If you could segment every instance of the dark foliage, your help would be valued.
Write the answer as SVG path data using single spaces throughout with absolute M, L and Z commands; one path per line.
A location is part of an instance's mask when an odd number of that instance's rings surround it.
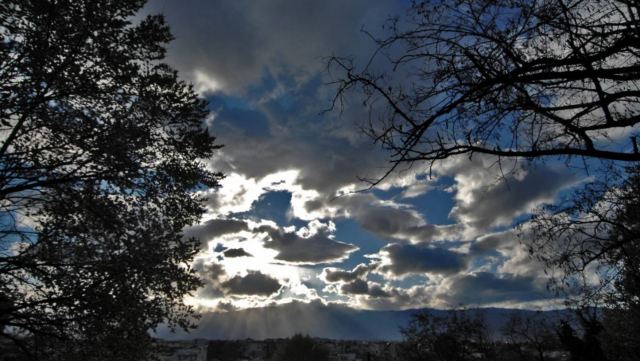
M 571 361 L 606 361 L 610 359 L 604 355 L 601 339 L 604 330 L 600 321 L 592 315 L 588 317 L 585 313 L 579 311 L 578 315 L 583 332 L 581 337 L 577 335 L 574 329 L 569 322 L 564 321 L 560 323 L 557 332 L 559 341 L 564 349 L 568 351 Z
M 172 327 L 189 328 L 193 311 L 181 299 L 201 283 L 187 264 L 199 248 L 197 239 L 183 239 L 182 229 L 198 220 L 203 211 L 197 190 L 216 186 L 220 175 L 207 170 L 201 160 L 210 157 L 217 147 L 202 122 L 207 114 L 206 103 L 197 97 L 191 86 L 179 80 L 175 71 L 161 62 L 171 35 L 161 15 L 132 20 L 145 1 L 137 0 L 72 1 L 68 0 L 8 0 L 0 2 L 0 132 L 2 139 L 0 155 L 0 338 L 12 338 L 28 356 L 36 359 L 85 360 L 141 360 L 146 357 L 150 340 L 148 331 L 164 321 Z
M 229 341 L 219 340 L 217 341 L 209 341 L 207 348 L 207 360 L 210 361 L 216 360 L 219 361 L 235 361 L 240 360 L 243 354 L 243 344 L 238 341 Z
M 404 339 L 401 349 L 402 360 L 413 361 L 423 360 L 446 361 L 493 360 L 495 355 L 494 345 L 490 338 L 485 322 L 480 313 L 473 317 L 462 309 L 441 317 L 435 316 L 425 313 L 416 314 L 412 319 L 408 327 L 401 329 Z
M 490 333 L 478 310 L 458 310 L 441 317 L 436 317 L 426 314 L 415 314 L 409 327 L 403 330 L 404 338 L 400 345 L 399 359 L 404 361 L 423 360 L 445 360 L 450 361 L 467 360 L 516 361 L 625 361 L 635 359 L 619 357 L 620 351 L 609 353 L 606 349 L 618 346 L 611 339 L 603 325 L 595 309 L 583 309 L 572 317 L 565 313 L 562 317 L 539 313 L 526 315 L 515 313 L 505 323 L 499 333 Z
M 526 317 L 520 316 L 516 313 L 503 325 L 502 332 L 506 346 L 505 350 L 511 353 L 511 360 L 534 361 L 548 361 L 552 359 L 547 355 L 551 351 L 560 349 L 560 345 L 556 333 L 558 326 L 555 320 L 548 318 L 543 313 L 539 312 L 530 317 Z
M 305 336 L 297 334 L 287 341 L 282 350 L 277 354 L 276 354 L 274 359 L 277 361 L 324 361 L 329 360 L 329 351 L 321 344 L 317 342 L 307 335 Z

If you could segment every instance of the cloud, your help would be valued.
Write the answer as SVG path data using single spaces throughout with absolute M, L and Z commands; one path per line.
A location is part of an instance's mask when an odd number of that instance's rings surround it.
M 366 295 L 375 298 L 381 298 L 391 297 L 392 294 L 384 290 L 379 284 L 373 283 L 368 282 L 360 279 L 357 279 L 349 283 L 345 283 L 340 287 L 340 291 L 344 294 L 359 295 Z
M 147 10 L 164 12 L 176 37 L 169 50 L 170 60 L 209 102 L 213 113 L 207 124 L 225 147 L 208 165 L 227 174 L 221 189 L 207 193 L 209 215 L 219 218 L 185 230 L 185 236 L 198 236 L 207 247 L 213 239 L 225 246 L 207 255 L 220 258 L 230 277 L 221 265 L 209 265 L 203 275 L 209 284 L 201 291 L 208 295 L 244 295 L 270 295 L 280 290 L 278 299 L 294 293 L 292 283 L 270 266 L 276 264 L 289 270 L 310 269 L 320 286 L 315 290 L 322 298 L 323 279 L 342 299 L 365 308 L 417 307 L 431 302 L 437 288 L 465 282 L 487 282 L 478 270 L 496 269 L 500 276 L 492 283 L 515 287 L 515 279 L 534 279 L 541 270 L 518 244 L 513 231 L 496 232 L 496 227 L 510 225 L 514 218 L 545 202 L 551 202 L 558 192 L 576 181 L 567 169 L 544 166 L 528 169 L 508 160 L 503 162 L 506 182 L 492 157 L 452 158 L 435 165 L 434 176 L 454 179 L 449 194 L 456 201 L 449 218 L 459 223 L 450 225 L 430 224 L 419 207 L 401 203 L 421 202 L 435 183 L 425 177 L 427 170 L 419 164 L 403 174 L 394 174 L 379 186 L 385 193 L 347 193 L 363 187 L 357 176 L 375 178 L 386 171 L 386 154 L 361 135 L 353 123 L 369 119 L 358 104 L 347 104 L 340 120 L 336 114 L 317 115 L 329 104 L 333 89 L 326 87 L 322 56 L 334 54 L 368 54 L 374 44 L 359 32 L 364 23 L 369 31 L 403 4 L 379 0 L 331 0 L 307 4 L 294 0 L 275 0 L 268 3 L 238 0 L 172 2 L 164 0 L 151 0 Z M 326 223 L 338 219 L 349 219 L 384 242 L 391 243 L 381 248 L 369 265 L 362 263 L 352 269 L 324 268 L 319 276 L 318 268 L 295 266 L 331 263 L 359 257 L 357 240 L 349 238 L 348 231 L 335 240 L 336 229 L 310 226 L 316 219 Z M 283 220 L 251 212 L 262 195 L 277 190 L 291 193 L 291 208 L 282 212 L 289 223 L 297 225 L 298 220 L 310 221 L 307 229 L 282 228 L 276 224 L 258 224 L 254 217 L 268 218 L 283 225 Z M 244 256 L 260 262 L 260 272 L 248 272 Z M 367 279 L 372 271 L 371 279 L 380 282 L 403 278 L 402 286 L 382 286 Z M 429 274 L 429 285 L 415 285 L 415 280 L 407 281 L 413 275 Z M 473 269 L 476 280 L 459 276 Z M 235 292 L 252 288 L 254 293 Z M 359 258 L 349 265 L 366 260 Z
M 335 262 L 346 259 L 350 254 L 358 249 L 355 245 L 333 240 L 325 231 L 321 229 L 307 237 L 303 237 L 296 233 L 282 230 L 268 226 L 261 226 L 255 231 L 267 233 L 269 238 L 265 243 L 265 247 L 273 249 L 279 252 L 276 259 L 288 262 L 304 264 L 314 264 Z
M 233 258 L 242 257 L 248 257 L 252 256 L 252 255 L 248 253 L 242 248 L 232 248 L 224 251 L 223 253 L 225 257 Z
M 202 195 L 206 197 L 206 203 L 210 213 L 219 216 L 225 216 L 234 213 L 239 213 L 249 211 L 254 203 L 265 192 L 265 188 L 270 180 L 265 178 L 258 180 L 254 178 L 249 178 L 239 173 L 232 171 L 233 167 L 222 169 L 214 165 L 214 169 L 225 172 L 225 177 L 220 182 L 220 188 L 207 191 Z M 226 155 L 220 158 L 225 158 Z
M 418 212 L 409 208 L 391 204 L 387 205 L 382 204 L 378 205 L 373 204 L 370 206 L 362 209 L 354 216 L 363 228 L 383 237 L 398 239 L 410 240 L 417 243 L 450 237 L 456 234 L 459 227 L 455 225 L 451 226 L 443 226 L 428 224 Z
M 353 294 L 367 294 L 369 290 L 368 284 L 365 280 L 357 279 L 353 281 L 352 282 L 343 284 L 340 289 L 342 293 Z
M 469 250 L 470 254 L 477 255 L 482 255 L 495 252 L 502 249 L 511 249 L 519 245 L 518 235 L 516 229 L 508 229 L 510 230 L 492 233 L 479 237 L 470 245 Z
M 530 253 L 529 246 L 531 237 L 536 237 L 533 231 L 531 222 L 523 222 L 518 228 L 510 229 L 504 231 L 492 233 L 479 237 L 475 241 L 470 244 L 469 251 L 470 255 L 477 257 L 492 256 L 498 256 L 499 261 L 494 263 L 496 273 L 528 278 L 535 280 L 537 285 L 545 285 L 548 280 L 548 276 L 545 272 L 546 266 L 532 254 Z
M 294 0 L 273 0 L 265 3 L 246 0 L 230 0 L 208 1 L 184 0 L 179 3 L 165 0 L 152 0 L 146 7 L 147 11 L 164 13 L 176 38 L 170 45 L 169 60 L 182 71 L 190 75 L 201 91 L 217 91 L 240 92 L 263 78 L 265 71 L 275 74 L 286 72 L 301 78 L 322 70 L 325 57 L 338 54 L 368 53 L 373 45 L 359 30 L 365 25 L 377 30 L 379 24 L 392 12 L 393 2 L 377 0 L 357 0 L 345 2 L 340 0 L 327 0 L 319 2 L 302 2 Z
M 357 296 L 354 304 L 359 308 L 382 310 L 413 309 L 421 308 L 432 304 L 433 295 L 435 291 L 434 286 L 429 286 L 421 284 L 406 288 L 390 287 L 370 290 L 371 297 Z M 373 296 L 380 291 L 384 292 L 383 296 Z
M 188 238 L 193 237 L 200 239 L 202 248 L 205 249 L 209 247 L 209 241 L 214 239 L 223 235 L 236 233 L 248 230 L 248 226 L 245 220 L 231 219 L 212 219 L 200 224 L 185 229 L 184 236 Z
M 319 109 L 314 107 L 303 111 L 297 115 L 297 123 L 293 125 L 282 124 L 285 114 L 269 114 L 273 134 L 270 138 L 236 131 L 237 124 L 231 121 L 214 123 L 213 131 L 226 146 L 223 155 L 210 160 L 211 168 L 233 174 L 233 179 L 227 178 L 221 182 L 225 192 L 211 195 L 209 203 L 214 210 L 223 206 L 235 212 L 246 211 L 253 201 L 258 198 L 268 185 L 262 179 L 269 176 L 275 181 L 274 173 L 295 172 L 295 177 L 282 176 L 290 189 L 295 185 L 301 191 L 312 191 L 333 197 L 340 188 L 356 185 L 361 186 L 358 176 L 381 174 L 379 164 L 384 162 L 384 154 L 363 137 L 358 143 L 351 143 L 327 134 L 330 120 L 326 119 L 316 119 Z M 352 124 L 344 122 L 342 129 L 349 128 Z M 317 104 L 317 100 L 310 100 Z M 304 219 L 310 219 L 306 217 L 298 217 Z
M 447 176 L 453 177 L 455 183 L 450 190 L 454 193 L 455 205 L 449 215 L 456 219 L 462 224 L 472 229 L 475 235 L 497 226 L 509 225 L 516 216 L 532 212 L 539 205 L 552 202 L 557 194 L 563 189 L 575 185 L 577 181 L 576 175 L 565 167 L 558 167 L 547 165 L 536 165 L 515 159 L 504 159 L 500 160 L 491 156 L 476 155 L 471 161 L 466 157 L 455 157 L 449 158 L 434 165 L 434 172 L 438 177 Z
M 222 265 L 218 263 L 212 263 L 205 266 L 202 273 L 204 274 L 206 278 L 212 281 L 216 281 L 220 279 L 220 277 L 224 276 L 226 273 Z
M 488 272 L 479 272 L 471 274 L 460 275 L 447 280 L 447 284 L 443 292 L 437 297 L 453 306 L 460 304 L 469 305 L 479 305 L 495 303 L 513 302 L 513 303 L 543 299 L 550 299 L 550 295 L 544 288 L 539 286 L 534 279 L 530 277 L 507 275 L 498 276 L 494 273 Z
M 342 281 L 343 282 L 349 282 L 361 278 L 366 275 L 369 271 L 369 267 L 366 265 L 361 263 L 356 266 L 353 270 L 349 271 L 344 270 L 336 268 L 324 268 L 322 273 L 322 277 L 326 282 L 333 283 Z
M 467 256 L 461 253 L 441 248 L 434 247 L 424 243 L 420 244 L 403 244 L 396 243 L 384 246 L 376 257 L 380 257 L 382 262 L 378 269 L 378 271 L 396 276 L 400 276 L 413 273 L 413 274 L 430 273 L 449 275 L 454 274 L 466 268 L 468 263 Z
M 455 206 L 451 212 L 453 216 L 480 229 L 485 229 L 491 226 L 500 225 L 506 225 L 512 222 L 513 218 L 522 213 L 529 213 L 538 205 L 551 202 L 559 191 L 568 186 L 575 184 L 576 180 L 574 176 L 566 170 L 544 167 L 529 169 L 521 178 L 512 177 L 503 182 L 485 185 L 476 189 L 470 199 Z
M 206 280 L 215 281 L 219 280 L 223 276 L 227 274 L 224 268 L 220 263 L 212 262 L 208 262 L 202 258 L 197 258 L 192 265 L 192 267 L 198 274 L 198 275 Z
M 355 220 L 364 229 L 383 239 L 406 240 L 416 243 L 434 240 L 453 239 L 457 238 L 462 230 L 461 226 L 456 224 L 448 225 L 435 225 L 427 223 L 420 213 L 411 206 L 390 201 L 384 201 L 370 193 L 353 193 L 343 195 L 339 197 L 329 196 L 319 196 L 302 204 L 303 210 L 297 210 L 293 206 L 294 214 L 310 214 L 317 217 L 342 217 Z
M 222 279 L 226 276 L 226 272 L 222 264 L 216 263 L 205 263 L 205 259 L 197 259 L 192 266 L 199 276 L 204 281 L 204 285 L 198 290 L 196 295 L 201 298 L 208 299 L 213 299 L 223 297 L 224 293 L 220 286 L 221 279 Z
M 281 289 L 281 285 L 278 280 L 262 273 L 258 271 L 250 271 L 244 276 L 237 275 L 220 284 L 221 286 L 227 293 L 237 295 L 251 295 L 268 296 L 277 292 Z

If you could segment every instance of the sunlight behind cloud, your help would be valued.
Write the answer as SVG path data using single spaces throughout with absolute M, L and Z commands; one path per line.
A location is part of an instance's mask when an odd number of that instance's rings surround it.
M 208 74 L 201 70 L 194 70 L 193 73 L 193 80 L 196 92 L 204 96 L 222 90 L 222 86 L 218 81 Z

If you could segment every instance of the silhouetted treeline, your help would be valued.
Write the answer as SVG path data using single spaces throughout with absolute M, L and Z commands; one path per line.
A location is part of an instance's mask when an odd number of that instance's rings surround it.
M 626 319 L 620 310 L 588 308 L 569 312 L 547 312 L 525 313 L 515 311 L 500 327 L 491 327 L 482 309 L 461 309 L 442 314 L 416 313 L 407 327 L 402 328 L 403 340 L 394 342 L 376 341 L 354 341 L 319 339 L 296 334 L 292 338 L 258 341 L 211 341 L 208 346 L 207 361 L 234 361 L 246 359 L 270 361 L 327 361 L 342 360 L 365 361 L 589 361 L 638 361 L 638 344 L 632 341 L 637 335 L 629 334 L 631 318 Z
M 432 361 L 501 360 L 540 361 L 566 360 L 571 361 L 627 361 L 638 360 L 638 344 L 632 340 L 637 334 L 624 335 L 632 326 L 633 318 L 625 320 L 622 310 L 607 310 L 585 309 L 576 311 L 574 317 L 552 318 L 542 312 L 529 316 L 516 313 L 506 322 L 497 334 L 492 335 L 481 311 L 456 310 L 444 316 L 435 316 L 424 313 L 416 314 L 407 328 L 402 329 L 404 339 L 399 348 L 398 360 L 405 361 L 427 360 Z

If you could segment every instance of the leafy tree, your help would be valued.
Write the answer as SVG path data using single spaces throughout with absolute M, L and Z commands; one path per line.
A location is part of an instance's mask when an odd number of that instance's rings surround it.
M 211 157 L 217 147 L 203 122 L 207 114 L 206 103 L 162 61 L 171 34 L 162 17 L 154 14 L 137 21 L 133 16 L 146 3 L 142 0 L 7 0 L 0 2 L 0 193 L 0 338 L 12 339 L 33 359 L 140 360 L 146 357 L 150 338 L 147 332 L 163 321 L 173 327 L 189 328 L 193 311 L 181 299 L 201 283 L 188 265 L 199 248 L 197 239 L 183 239 L 182 229 L 198 220 L 203 211 L 197 191 L 217 186 L 220 174 L 208 170 L 202 160 Z
M 442 361 L 494 360 L 494 349 L 489 337 L 486 324 L 481 314 L 476 314 L 474 318 L 467 310 L 456 310 L 443 316 L 435 316 L 428 313 L 418 313 L 413 316 L 408 326 L 402 329 L 403 339 L 400 349 L 400 353 L 404 359 L 411 361 L 425 360 Z
M 356 67 L 350 59 L 332 58 L 329 68 L 341 71 L 334 104 L 344 102 L 352 91 L 359 91 L 372 112 L 365 130 L 391 152 L 393 167 L 418 161 L 434 162 L 456 155 L 488 154 L 500 157 L 536 158 L 549 156 L 594 158 L 621 161 L 640 161 L 640 156 L 635 133 L 620 136 L 640 122 L 639 92 L 640 72 L 640 32 L 640 7 L 635 0 L 413 0 L 407 18 L 391 20 L 387 37 L 376 40 L 378 48 L 365 67 Z M 392 67 L 393 71 L 379 71 L 386 65 Z
M 275 355 L 275 359 L 278 361 L 324 361 L 329 360 L 329 350 L 325 347 L 314 340 L 314 339 L 307 335 L 296 334 L 287 341 L 281 351 Z

